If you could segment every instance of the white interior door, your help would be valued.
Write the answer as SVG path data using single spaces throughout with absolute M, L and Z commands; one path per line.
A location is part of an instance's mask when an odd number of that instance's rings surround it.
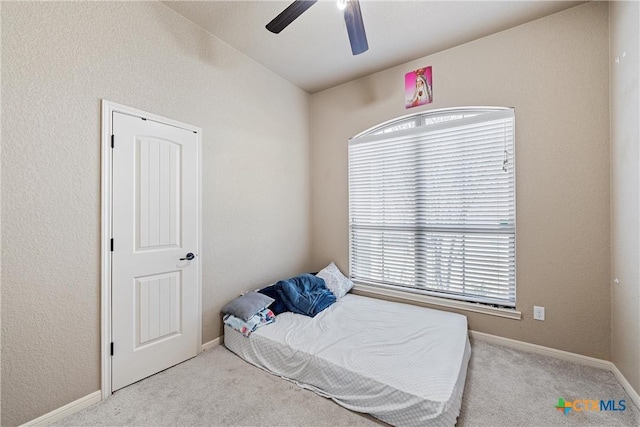
M 112 392 L 120 388 L 195 356 L 200 347 L 198 308 L 199 298 L 198 250 L 199 244 L 199 194 L 198 181 L 199 159 L 199 136 L 192 131 L 135 116 L 113 112 L 113 131 L 112 252 Z

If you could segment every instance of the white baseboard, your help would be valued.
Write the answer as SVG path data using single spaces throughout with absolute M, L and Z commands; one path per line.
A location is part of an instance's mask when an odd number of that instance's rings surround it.
M 101 391 L 99 390 L 74 401 L 39 417 L 22 425 L 21 427 L 35 427 L 46 426 L 81 410 L 96 403 L 101 401 Z
M 469 331 L 472 338 L 524 351 L 544 355 L 555 357 L 560 359 L 579 364 L 607 370 L 611 370 L 611 362 L 604 360 L 565 351 L 525 342 L 502 337 L 475 331 Z
M 210 341 L 206 343 L 202 344 L 202 351 L 205 351 L 215 347 L 223 343 L 223 335 L 221 335 L 221 336 Z
M 612 372 L 621 385 L 629 395 L 638 408 L 640 408 L 640 395 L 634 389 L 619 370 L 612 362 L 565 351 L 493 335 L 476 331 L 469 331 L 471 338 L 480 340 L 528 352 L 554 357 L 571 362 L 607 370 Z M 22 425 L 21 427 L 35 427 L 46 426 L 96 403 L 101 400 L 101 391 L 97 391 L 48 413 Z M 223 343 L 223 335 L 202 345 L 202 351 L 206 351 Z
M 470 330 L 469 333 L 472 338 L 532 353 L 544 355 L 553 357 L 578 364 L 589 366 L 606 370 L 611 371 L 621 385 L 629 395 L 638 408 L 640 409 L 640 396 L 619 370 L 612 362 L 552 348 L 484 333 Z
M 81 410 L 102 400 L 102 395 L 100 390 L 99 390 L 90 394 L 39 417 L 24 424 L 19 427 L 37 427 L 46 426 Z M 221 336 L 202 345 L 202 351 L 208 350 L 217 346 L 223 342 L 223 336 Z
M 90 394 L 39 417 L 24 424 L 19 427 L 37 427 L 46 426 L 62 419 L 102 400 L 101 390 L 99 390 Z M 223 340 L 223 336 L 221 336 L 202 345 L 202 351 L 208 350 L 222 344 Z
M 630 396 L 638 408 L 640 409 L 640 396 L 623 375 L 616 366 L 615 364 L 611 363 L 612 372 L 616 378 L 620 383 L 625 390 Z

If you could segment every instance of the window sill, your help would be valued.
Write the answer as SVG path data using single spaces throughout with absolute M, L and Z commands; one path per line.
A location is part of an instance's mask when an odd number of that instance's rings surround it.
M 415 293 L 402 291 L 363 284 L 356 283 L 354 287 L 355 293 L 365 296 L 377 296 L 390 297 L 409 302 L 417 302 L 462 310 L 506 318 L 516 320 L 521 320 L 522 316 L 521 312 L 514 309 L 510 309 L 493 307 L 462 301 L 453 300 Z

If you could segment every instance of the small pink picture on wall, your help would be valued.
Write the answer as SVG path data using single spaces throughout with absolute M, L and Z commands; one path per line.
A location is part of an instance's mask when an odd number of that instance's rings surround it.
M 421 68 L 405 74 L 405 95 L 406 103 L 405 105 L 406 109 L 430 103 L 433 101 L 432 78 L 432 68 L 430 65 L 429 67 Z

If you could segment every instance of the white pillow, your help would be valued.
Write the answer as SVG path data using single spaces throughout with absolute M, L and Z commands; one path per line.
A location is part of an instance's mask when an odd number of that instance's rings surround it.
M 328 266 L 321 270 L 316 276 L 323 279 L 328 289 L 331 290 L 338 300 L 342 298 L 346 293 L 350 291 L 354 284 L 351 280 L 343 275 L 335 264 L 332 261 Z

